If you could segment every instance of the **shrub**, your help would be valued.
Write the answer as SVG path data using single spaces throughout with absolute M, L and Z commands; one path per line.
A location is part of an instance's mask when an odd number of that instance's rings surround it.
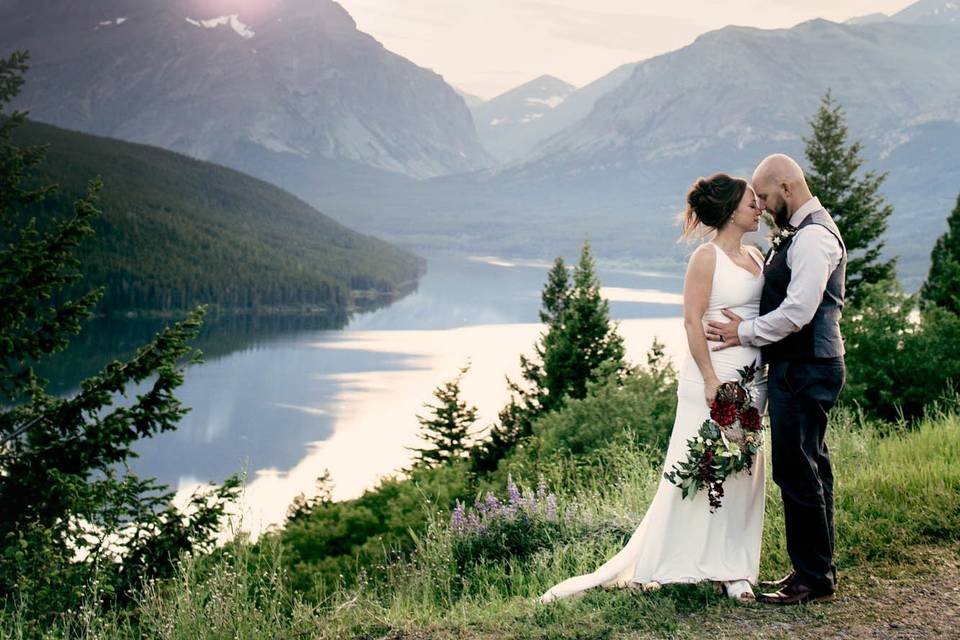
M 898 282 L 884 281 L 876 284 L 864 283 L 861 294 L 863 299 L 845 316 L 843 329 L 846 340 L 848 377 L 842 400 L 859 406 L 869 413 L 887 420 L 895 420 L 901 417 L 911 420 L 921 417 L 925 407 L 949 394 L 956 383 L 960 382 L 960 318 L 941 307 L 929 306 L 918 316 L 911 317 L 916 301 L 915 296 L 906 296 Z
M 677 385 L 676 372 L 672 364 L 665 356 L 662 343 L 655 341 L 649 353 L 647 367 L 633 366 L 626 377 L 612 375 L 592 384 L 586 398 L 569 400 L 563 409 L 542 417 L 534 423 L 534 437 L 529 446 L 541 458 L 557 451 L 577 455 L 598 449 L 620 438 L 628 437 L 638 446 L 648 446 L 659 451 L 666 450 L 675 415 Z
M 459 499 L 451 514 L 450 530 L 453 535 L 453 555 L 459 572 L 466 572 L 471 565 L 483 562 L 518 561 L 526 558 L 539 549 L 549 546 L 560 534 L 559 520 L 557 512 L 557 496 L 553 493 L 547 493 L 545 481 L 541 475 L 536 492 L 522 492 L 510 477 L 507 486 L 508 499 L 503 503 L 490 491 L 483 500 L 477 495 L 472 509 L 468 509 Z

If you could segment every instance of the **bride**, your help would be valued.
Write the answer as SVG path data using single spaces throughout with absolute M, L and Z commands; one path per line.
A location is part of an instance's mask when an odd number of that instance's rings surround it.
M 688 438 L 693 437 L 709 415 L 709 406 L 721 382 L 738 379 L 737 370 L 760 359 L 758 347 L 737 346 L 715 352 L 709 349 L 704 330 L 707 320 L 726 320 L 721 310 L 728 309 L 745 319 L 757 316 L 763 280 L 763 258 L 756 248 L 742 244 L 743 234 L 758 230 L 760 214 L 755 193 L 745 180 L 720 173 L 697 181 L 688 191 L 682 238 L 688 238 L 700 225 L 716 233 L 711 241 L 700 245 L 690 257 L 684 281 L 683 312 L 689 350 L 680 370 L 676 416 L 664 464 L 665 472 L 686 456 Z M 592 573 L 568 578 L 539 596 L 540 603 L 570 596 L 595 586 L 614 587 L 641 585 L 648 590 L 667 583 L 722 582 L 728 597 L 749 600 L 755 598 L 750 584 L 757 581 L 764 511 L 764 451 L 758 451 L 751 474 L 744 472 L 725 481 L 723 506 L 711 513 L 705 491 L 684 499 L 679 488 L 662 477 L 648 510 L 625 547 Z M 761 368 L 753 384 L 755 402 L 762 416 L 766 401 L 766 375 Z

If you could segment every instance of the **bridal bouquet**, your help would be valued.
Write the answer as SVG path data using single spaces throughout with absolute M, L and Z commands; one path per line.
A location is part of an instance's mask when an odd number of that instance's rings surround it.
M 695 496 L 699 490 L 706 489 L 711 513 L 720 507 L 723 494 L 723 484 L 726 479 L 744 470 L 751 472 L 756 454 L 763 445 L 761 418 L 757 409 L 753 404 L 753 398 L 749 386 L 757 372 L 757 367 L 752 364 L 739 370 L 740 380 L 725 382 L 719 386 L 716 396 L 710 407 L 710 418 L 704 421 L 696 436 L 687 440 L 687 459 L 674 464 L 672 471 L 664 473 L 664 477 L 683 491 L 683 498 Z

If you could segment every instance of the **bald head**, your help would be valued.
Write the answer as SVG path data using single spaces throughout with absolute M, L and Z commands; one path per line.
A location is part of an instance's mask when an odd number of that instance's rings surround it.
M 757 166 L 752 178 L 752 184 L 762 205 L 773 214 L 778 226 L 784 226 L 788 222 L 791 215 L 812 197 L 801 167 L 795 160 L 784 154 L 774 154 L 767 157 Z

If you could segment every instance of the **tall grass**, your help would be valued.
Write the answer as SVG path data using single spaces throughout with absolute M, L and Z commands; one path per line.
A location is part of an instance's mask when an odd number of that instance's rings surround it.
M 624 631 L 641 630 L 670 635 L 683 627 L 684 613 L 734 606 L 708 585 L 678 585 L 647 594 L 633 589 L 591 590 L 578 597 L 540 606 L 535 598 L 553 584 L 572 575 L 590 572 L 622 547 L 645 511 L 659 477 L 661 464 L 627 438 L 595 453 L 586 467 L 582 459 L 555 459 L 545 475 L 557 497 L 557 511 L 562 515 L 548 542 L 523 558 L 479 563 L 458 572 L 455 536 L 448 513 L 434 513 L 409 562 L 388 564 L 384 579 L 365 579 L 321 602 L 305 602 L 291 590 L 283 568 L 281 546 L 271 543 L 255 549 L 239 540 L 211 557 L 184 559 L 175 580 L 146 587 L 134 619 L 89 610 L 63 613 L 61 625 L 45 631 L 45 637 L 201 639 L 206 638 L 368 638 L 407 634 L 413 637 L 513 637 L 546 638 L 606 637 Z M 836 477 L 837 563 L 841 572 L 873 561 L 898 561 L 916 544 L 949 544 L 960 540 L 960 419 L 955 413 L 930 416 L 910 430 L 890 433 L 890 428 L 865 423 L 850 412 L 837 411 L 827 434 Z M 768 481 L 762 564 L 762 573 L 774 577 L 789 568 L 783 542 L 782 510 L 777 487 Z M 0 624 L 1 639 L 27 637 L 14 606 Z M 537 478 L 520 476 L 521 487 L 529 489 Z

